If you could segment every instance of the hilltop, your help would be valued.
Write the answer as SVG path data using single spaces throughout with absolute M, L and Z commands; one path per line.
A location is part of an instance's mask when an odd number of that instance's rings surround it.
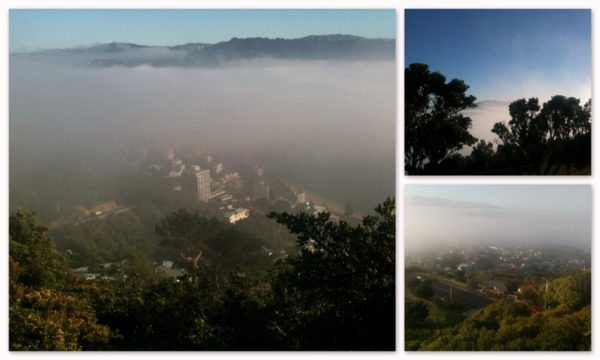
M 395 60 L 395 39 L 373 39 L 350 35 L 334 34 L 332 35 L 313 35 L 295 39 L 271 38 L 235 38 L 214 44 L 192 43 L 170 46 L 153 46 L 130 43 L 115 42 L 85 47 L 46 50 L 37 52 L 11 54 L 14 57 L 60 62 L 96 67 L 149 65 L 159 67 L 169 66 L 174 67 L 208 67 L 219 66 L 236 61 L 262 59 L 295 60 L 304 60 L 391 61 Z

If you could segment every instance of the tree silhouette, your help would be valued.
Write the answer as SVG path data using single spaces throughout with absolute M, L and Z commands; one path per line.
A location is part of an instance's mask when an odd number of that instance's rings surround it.
M 330 220 L 330 215 L 325 212 L 314 215 L 305 214 L 270 213 L 269 217 L 284 225 L 298 237 L 299 253 L 277 264 L 272 285 L 274 308 L 282 315 L 278 322 L 279 326 L 294 343 L 289 347 L 307 350 L 394 350 L 395 343 L 395 202 L 389 198 L 377 207 L 375 216 L 366 215 L 360 225 L 353 226 L 343 220 L 337 223 Z
M 590 139 L 591 124 L 591 99 L 583 106 L 579 105 L 580 100 L 575 98 L 555 95 L 540 108 L 538 98 L 522 99 L 516 100 L 509 105 L 509 111 L 511 118 L 507 125 L 501 122 L 496 123 L 491 131 L 499 136 L 501 143 L 497 151 L 510 159 L 513 166 L 528 166 L 532 167 L 536 175 L 557 174 L 566 165 L 566 173 L 568 174 L 573 163 L 580 163 L 575 156 L 586 158 L 585 153 L 591 152 L 591 144 L 586 139 Z
M 581 106 L 578 98 L 556 95 L 542 105 L 537 98 L 519 99 L 509 104 L 510 120 L 506 123 L 496 122 L 490 131 L 498 136 L 498 146 L 495 150 L 492 143 L 482 140 L 477 143 L 477 139 L 469 133 L 472 120 L 464 114 L 464 110 L 475 107 L 475 97 L 465 93 L 470 87 L 457 78 L 446 83 L 446 77 L 438 72 L 431 72 L 427 64 L 412 63 L 405 70 L 405 173 L 409 175 L 510 175 L 531 174 L 542 175 L 571 174 L 575 168 L 577 174 L 589 174 L 591 165 L 591 100 Z M 473 146 L 471 154 L 466 156 L 458 152 L 465 146 Z
M 567 165 L 567 173 L 569 172 L 571 163 L 571 153 L 576 151 L 571 140 L 589 135 L 591 130 L 591 98 L 583 107 L 579 105 L 580 100 L 572 97 L 567 97 L 560 95 L 554 96 L 544 105 L 540 115 L 541 119 L 548 131 L 548 141 L 550 145 L 548 165 L 546 169 L 545 175 L 554 167 L 553 175 L 557 173 L 563 165 Z M 591 146 L 586 149 L 591 152 Z
M 475 96 L 465 94 L 469 87 L 462 80 L 454 79 L 446 84 L 446 77 L 438 72 L 430 72 L 428 65 L 413 62 L 405 71 L 405 172 L 411 175 L 431 172 L 443 161 L 466 145 L 473 145 L 477 140 L 468 131 L 471 125 L 471 118 L 464 116 L 461 112 L 466 109 L 475 107 Z
M 492 143 L 481 140 L 474 146 L 470 156 L 466 160 L 466 164 L 468 172 L 472 174 L 483 174 L 490 171 L 493 168 L 495 160 L 494 158 L 495 152 Z
M 499 152 L 505 152 L 510 149 L 512 157 L 511 162 L 512 166 L 519 166 L 528 165 L 533 166 L 537 173 L 541 172 L 543 156 L 546 149 L 546 143 L 545 128 L 540 120 L 539 115 L 540 106 L 537 98 L 532 98 L 528 99 L 520 99 L 509 104 L 509 112 L 511 119 L 508 123 L 508 128 L 504 123 L 499 122 L 494 125 L 491 131 L 497 135 L 502 143 L 499 147 Z

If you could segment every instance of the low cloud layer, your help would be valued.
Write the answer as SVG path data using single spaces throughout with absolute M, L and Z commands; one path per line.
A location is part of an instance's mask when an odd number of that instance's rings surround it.
M 372 62 L 350 61 L 290 61 L 258 60 L 234 63 L 218 68 L 159 68 L 147 66 L 99 68 L 85 68 L 35 62 L 13 57 L 10 64 L 10 133 L 11 179 L 20 174 L 19 168 L 34 168 L 48 158 L 59 158 L 66 153 L 100 152 L 118 148 L 154 145 L 169 146 L 202 145 L 212 152 L 233 155 L 247 154 L 264 162 L 267 169 L 296 182 L 317 193 L 332 196 L 335 200 L 352 202 L 356 210 L 367 211 L 394 192 L 395 126 L 395 63 L 387 61 Z
M 472 119 L 472 125 L 469 131 L 474 136 L 487 142 L 492 142 L 496 148 L 500 140 L 497 135 L 491 132 L 495 123 L 502 122 L 508 125 L 510 118 L 509 107 L 511 102 L 507 101 L 485 100 L 477 103 L 477 107 L 464 110 L 462 113 Z M 552 97 L 538 97 L 539 102 L 541 107 L 546 102 Z M 464 147 L 462 153 L 466 155 L 471 153 L 471 147 Z M 580 104 L 583 105 L 589 98 L 580 98 Z M 513 101 L 519 100 L 515 98 Z
M 509 244 L 549 244 L 574 247 L 587 250 L 591 249 L 591 194 L 589 186 L 555 187 L 534 186 L 524 187 L 506 187 L 502 189 L 492 185 L 485 187 L 466 186 L 459 187 L 430 185 L 414 189 L 407 186 L 405 208 L 405 239 L 406 251 L 410 254 L 455 246 L 476 244 L 501 246 Z M 468 197 L 480 197 L 484 201 L 457 200 L 444 197 L 416 195 L 413 193 L 424 191 L 431 193 L 442 192 Z M 538 202 L 530 201 L 540 198 Z
M 439 208 L 448 210 L 464 216 L 502 216 L 507 215 L 505 212 L 503 207 L 491 204 L 480 202 L 462 201 L 458 201 L 436 197 L 413 196 L 406 199 L 406 204 L 411 207 L 422 208 Z
M 472 126 L 469 132 L 478 139 L 484 140 L 487 142 L 493 142 L 496 146 L 499 140 L 496 134 L 492 133 L 491 130 L 494 124 L 498 122 L 508 123 L 510 119 L 509 108 L 510 102 L 487 100 L 489 101 L 482 101 L 477 103 L 477 107 L 463 111 L 464 116 L 469 116 L 472 120 Z M 467 154 L 471 152 L 471 147 L 465 149 Z

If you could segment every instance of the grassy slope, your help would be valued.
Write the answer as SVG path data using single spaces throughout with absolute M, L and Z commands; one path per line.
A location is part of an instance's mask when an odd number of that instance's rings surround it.
M 425 323 L 421 326 L 417 328 L 405 328 L 405 350 L 416 350 L 419 343 L 428 341 L 436 337 L 449 331 L 456 325 L 460 323 L 465 319 L 460 310 L 455 309 L 445 304 L 435 301 L 431 301 L 417 296 L 408 289 L 405 289 L 406 301 L 423 301 L 428 305 L 429 311 L 429 315 Z

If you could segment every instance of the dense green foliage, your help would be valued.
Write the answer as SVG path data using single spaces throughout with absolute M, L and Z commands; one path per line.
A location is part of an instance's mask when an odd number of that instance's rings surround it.
M 406 307 L 416 314 L 407 315 L 406 327 L 407 333 L 406 344 L 408 350 L 441 351 L 458 351 L 477 350 L 486 351 L 553 350 L 564 351 L 591 350 L 591 274 L 587 272 L 576 272 L 556 279 L 549 283 L 548 293 L 543 292 L 539 295 L 542 299 L 546 298 L 548 308 L 540 312 L 534 312 L 525 304 L 506 298 L 489 305 L 455 325 L 440 329 L 439 324 L 429 320 L 423 321 L 423 305 L 407 299 Z M 540 305 L 545 302 L 539 301 Z
M 524 305 L 506 299 L 489 306 L 453 329 L 453 334 L 441 336 L 430 343 L 424 345 L 420 350 L 481 350 L 485 351 L 506 350 L 510 351 L 529 350 L 555 350 L 564 351 L 591 350 L 591 306 L 587 306 L 579 310 L 573 311 L 563 304 L 555 309 L 534 314 Z
M 66 268 L 63 257 L 57 252 L 53 241 L 47 234 L 47 229 L 37 223 L 34 214 L 19 211 L 10 217 L 9 222 L 9 231 L 10 243 L 9 252 L 11 260 L 18 264 L 19 270 L 14 281 L 36 289 L 60 287 L 61 281 L 65 278 Z
M 368 349 L 393 350 L 395 342 L 395 209 L 393 200 L 388 199 L 376 208 L 377 216 L 365 216 L 361 225 L 351 226 L 343 221 L 338 224 L 329 221 L 329 214 L 307 215 L 271 214 L 277 221 L 286 225 L 297 236 L 302 249 L 298 256 L 292 257 L 279 267 L 274 287 L 276 301 L 284 303 L 294 309 L 292 329 L 302 341 L 300 347 L 310 349 Z
M 470 134 L 471 119 L 463 115 L 461 111 L 475 106 L 475 97 L 465 95 L 468 86 L 461 80 L 454 79 L 447 83 L 445 77 L 438 72 L 430 72 L 426 64 L 411 64 L 405 71 L 405 143 L 406 173 L 412 175 L 554 175 L 589 174 L 591 166 L 591 100 L 581 106 L 579 99 L 557 95 L 541 105 L 537 98 L 514 100 L 508 107 L 510 118 L 509 123 L 496 122 L 490 131 L 498 136 L 499 145 L 495 151 L 492 142 L 477 139 Z M 458 152 L 465 146 L 472 146 L 470 155 L 466 156 Z
M 429 311 L 428 307 L 426 303 L 422 301 L 406 301 L 405 312 L 405 323 L 407 327 L 415 327 L 419 325 L 426 320 L 429 315 Z
M 108 349 L 109 340 L 114 336 L 108 327 L 97 323 L 95 313 L 86 299 L 82 299 L 62 292 L 48 289 L 38 290 L 26 289 L 22 295 L 12 298 L 10 309 L 10 340 L 11 350 L 97 350 Z
M 100 264 L 119 261 L 133 252 L 140 252 L 158 260 L 171 259 L 180 259 L 180 254 L 171 247 L 161 245 L 161 237 L 155 231 L 156 225 L 180 209 L 186 209 L 191 213 L 197 213 L 199 217 L 211 219 L 215 218 L 225 224 L 226 220 L 215 204 L 203 204 L 175 191 L 164 183 L 164 179 L 129 177 L 122 175 L 119 190 L 123 195 L 113 194 L 120 209 L 116 212 L 107 212 L 99 216 L 91 214 L 67 215 L 57 220 L 53 217 L 48 218 L 40 217 L 41 222 L 49 225 L 49 233 L 60 250 L 70 250 L 67 262 L 70 268 L 88 266 L 94 269 Z M 258 239 L 261 245 L 276 253 L 294 246 L 295 239 L 284 226 L 276 223 L 265 216 L 262 203 L 254 207 L 249 218 L 237 223 L 238 233 L 244 233 L 243 238 L 252 238 L 249 243 L 256 244 Z M 285 208 L 279 209 L 273 206 L 264 206 L 268 210 L 289 210 L 287 203 Z M 120 204 L 137 204 L 134 206 L 124 206 Z M 239 240 L 240 236 L 233 236 Z
M 209 219 L 201 216 L 196 212 L 192 213 L 182 209 L 166 217 L 155 230 L 162 237 L 161 245 L 163 249 L 162 254 L 168 258 L 184 260 L 184 265 L 190 272 L 198 270 L 198 261 L 202 263 L 202 269 L 207 276 L 209 275 L 213 282 L 218 291 L 222 283 L 227 283 L 230 272 L 239 266 L 247 269 L 266 268 L 270 263 L 269 259 L 261 252 L 261 242 L 256 238 L 247 234 L 236 227 L 213 218 Z M 195 263 L 191 260 L 198 256 L 202 257 Z
M 11 216 L 11 253 L 10 349 L 15 350 L 393 350 L 395 345 L 395 213 L 393 200 L 387 200 L 376 209 L 378 215 L 365 217 L 360 225 L 352 226 L 345 222 L 335 223 L 329 220 L 329 213 L 317 215 L 272 213 L 271 217 L 297 235 L 298 243 L 295 251 L 274 265 L 269 255 L 260 252 L 262 242 L 234 226 L 193 212 L 181 210 L 164 217 L 156 229 L 161 253 L 177 256 L 176 264 L 186 267 L 187 273 L 179 278 L 160 279 L 155 275 L 151 257 L 143 252 L 133 251 L 107 269 L 101 269 L 104 278 L 87 281 L 68 272 L 62 255 L 56 251 L 46 229 L 38 224 L 33 214 L 18 212 Z
M 422 298 L 426 299 L 430 299 L 432 298 L 434 294 L 434 290 L 433 289 L 430 281 L 426 280 L 427 281 L 422 281 L 416 286 L 414 290 L 416 295 Z
M 548 306 L 553 307 L 560 305 L 566 305 L 572 309 L 579 309 L 591 303 L 591 273 L 577 273 L 572 275 L 567 276 L 556 279 L 550 283 L 547 294 Z
M 10 327 L 10 350 L 86 350 L 109 349 L 110 340 L 117 337 L 108 327 L 97 322 L 95 312 L 86 298 L 78 295 L 81 285 L 80 281 L 70 276 L 61 255 L 56 251 L 52 239 L 48 236 L 44 227 L 39 225 L 31 213 L 18 212 L 10 217 Z
M 70 249 L 73 253 L 69 258 L 70 265 L 74 267 L 104 263 L 110 262 L 124 257 L 133 252 L 139 251 L 148 254 L 154 254 L 159 239 L 149 226 L 144 223 L 141 216 L 131 210 L 116 216 L 109 216 L 103 219 L 93 220 L 80 224 L 71 224 L 55 230 L 51 232 L 58 246 L 63 249 Z

